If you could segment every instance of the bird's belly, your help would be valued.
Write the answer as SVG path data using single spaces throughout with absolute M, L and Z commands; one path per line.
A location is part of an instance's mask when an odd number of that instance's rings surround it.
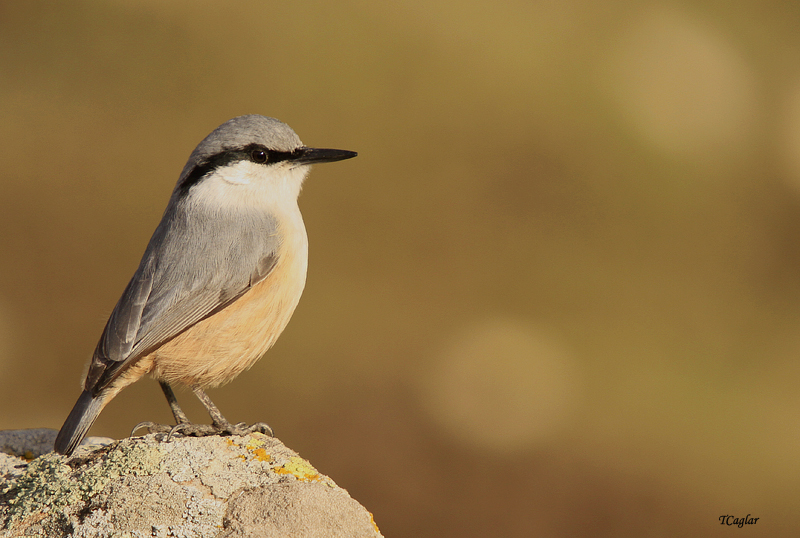
M 305 283 L 306 263 L 283 257 L 268 276 L 224 309 L 194 325 L 153 352 L 153 376 L 160 380 L 192 386 L 212 387 L 226 383 L 251 366 L 272 346 L 287 324 L 297 306 Z

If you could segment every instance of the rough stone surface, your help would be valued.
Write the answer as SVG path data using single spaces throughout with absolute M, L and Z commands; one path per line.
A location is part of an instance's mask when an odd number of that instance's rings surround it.
M 276 439 L 257 433 L 246 436 L 192 438 L 178 437 L 165 442 L 161 434 L 126 439 L 103 446 L 94 445 L 80 446 L 70 458 L 43 452 L 47 439 L 51 450 L 55 431 L 26 430 L 22 432 L 0 432 L 0 448 L 15 455 L 0 453 L 0 537 L 32 536 L 109 537 L 173 536 L 178 537 L 381 537 L 371 515 L 332 481 Z M 27 435 L 32 444 L 26 445 L 18 439 Z

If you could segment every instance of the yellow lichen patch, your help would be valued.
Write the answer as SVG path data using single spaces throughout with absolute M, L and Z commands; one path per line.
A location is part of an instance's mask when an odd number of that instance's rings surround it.
M 267 453 L 265 448 L 261 448 L 265 443 L 263 440 L 256 437 L 251 434 L 251 435 L 244 447 L 253 455 L 253 458 L 259 461 L 266 462 L 271 461 L 271 456 Z
M 271 457 L 264 448 L 259 448 L 252 451 L 254 458 L 259 461 L 266 462 L 271 461 Z
M 265 443 L 264 441 L 255 437 L 251 436 L 248 441 L 246 446 L 248 450 L 253 450 L 257 447 L 264 445 Z
M 279 474 L 290 474 L 294 476 L 299 480 L 304 481 L 316 481 L 320 479 L 320 474 L 311 464 L 299 457 L 293 456 L 290 461 L 282 466 L 274 469 L 275 472 Z
M 380 534 L 380 531 L 376 523 L 375 523 L 373 514 L 370 512 L 368 512 L 370 517 L 370 521 L 378 534 Z
M 230 439 L 226 439 L 226 442 L 229 448 L 244 448 L 251 454 L 253 459 L 263 462 L 273 461 L 271 455 L 267 453 L 266 449 L 261 447 L 266 442 L 258 437 L 266 437 L 255 432 L 254 432 L 243 446 Z M 237 457 L 247 462 L 248 456 L 240 454 Z

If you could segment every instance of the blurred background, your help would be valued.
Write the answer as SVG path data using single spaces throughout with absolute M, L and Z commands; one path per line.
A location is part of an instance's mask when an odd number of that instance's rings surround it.
M 797 536 L 800 491 L 800 4 L 792 1 L 554 1 L 256 2 L 89 0 L 68 2 L 1 2 L 0 14 L 0 429 L 59 427 L 79 394 L 80 376 L 107 318 L 138 262 L 190 151 L 214 127 L 239 114 L 258 113 L 287 121 L 307 145 L 357 150 L 358 159 L 315 168 L 300 199 L 311 245 L 307 288 L 293 319 L 277 345 L 250 371 L 210 395 L 231 421 L 268 421 L 279 437 L 368 507 L 386 537 L 729 536 L 720 515 L 760 517 L 746 532 L 766 537 Z M 158 384 L 148 378 L 125 390 L 105 409 L 91 434 L 124 438 L 140 420 L 172 421 Z M 189 391 L 178 395 L 192 419 L 209 420 Z

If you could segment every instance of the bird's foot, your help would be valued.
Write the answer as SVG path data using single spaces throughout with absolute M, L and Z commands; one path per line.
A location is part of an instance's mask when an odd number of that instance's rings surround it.
M 133 437 L 134 433 L 142 428 L 146 428 L 149 433 L 167 433 L 166 442 L 170 441 L 172 437 L 176 435 L 199 437 L 215 435 L 231 435 L 244 436 L 254 432 L 258 432 L 264 434 L 274 437 L 274 433 L 271 427 L 267 423 L 260 422 L 249 425 L 244 423 L 232 424 L 228 423 L 218 424 L 206 424 L 182 423 L 175 425 L 165 425 L 146 421 L 138 424 L 131 432 L 131 437 Z

